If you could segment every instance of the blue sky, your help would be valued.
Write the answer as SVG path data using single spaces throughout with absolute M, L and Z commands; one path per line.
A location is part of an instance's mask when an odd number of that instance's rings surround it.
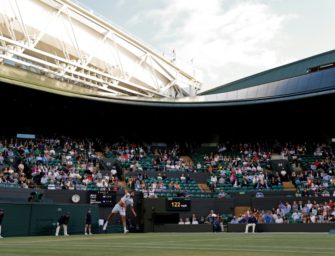
M 196 77 L 204 83 L 203 88 L 210 88 L 272 68 L 320 53 L 334 49 L 335 45 L 335 0 L 329 0 L 77 0 L 89 8 L 105 17 L 140 40 L 148 44 L 158 52 L 168 57 L 175 50 L 178 63 L 182 66 L 189 67 L 193 64 Z

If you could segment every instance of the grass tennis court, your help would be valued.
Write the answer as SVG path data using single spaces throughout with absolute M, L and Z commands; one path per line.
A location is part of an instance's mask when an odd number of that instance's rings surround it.
M 5 238 L 0 240 L 0 256 L 32 255 L 36 256 L 41 255 L 55 256 L 53 255 L 72 256 L 90 256 L 111 255 L 116 256 L 120 255 L 124 256 L 128 255 L 145 256 L 157 255 L 161 256 L 170 255 L 176 256 L 199 255 L 203 256 L 222 255 L 232 255 L 236 256 L 245 255 L 265 255 L 269 256 L 278 255 L 335 255 L 335 235 L 326 234 L 286 233 L 233 234 L 225 233 L 148 233 L 144 234 L 102 234 L 90 236 L 76 235 L 68 237 L 54 237 L 50 236 L 38 237 L 19 237 Z

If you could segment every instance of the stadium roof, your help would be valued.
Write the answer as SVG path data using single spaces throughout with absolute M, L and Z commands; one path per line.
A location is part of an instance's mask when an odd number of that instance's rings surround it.
M 0 62 L 22 70 L 20 76 L 27 76 L 26 72 L 34 73 L 52 79 L 54 89 L 62 91 L 57 85 L 58 81 L 69 83 L 66 90 L 75 93 L 83 93 L 100 97 L 107 97 L 129 96 L 163 98 L 168 97 L 181 97 L 195 95 L 200 86 L 199 82 L 192 76 L 176 65 L 175 61 L 166 58 L 132 36 L 111 24 L 107 21 L 75 3 L 69 0 L 42 0 L 38 1 L 30 0 L 20 1 L 2 0 L 0 11 Z M 27 85 L 31 81 L 25 81 Z
M 28 87 L 23 80 L 19 80 L 23 77 L 18 77 L 15 81 L 11 79 L 6 79 L 0 76 L 1 80 L 8 83 L 14 83 L 19 85 L 49 92 L 73 97 L 77 97 L 101 101 L 134 105 L 138 105 L 162 107 L 197 107 L 241 105 L 265 103 L 292 100 L 335 93 L 335 69 L 332 65 L 325 68 L 317 69 L 312 69 L 310 72 L 303 75 L 268 83 L 233 91 L 208 95 L 177 98 L 156 98 L 123 96 L 115 97 L 98 97 L 94 95 L 78 92 L 74 93 L 69 90 L 65 90 L 67 85 L 65 84 L 58 84 L 62 90 L 48 86 L 48 80 L 42 76 L 29 74 L 31 75 L 27 76 L 31 82 Z M 0 70 L 10 73 L 15 76 L 15 70 L 10 70 L 9 67 L 4 66 Z
M 0 13 L 0 81 L 44 91 L 68 96 L 109 102 L 138 105 L 176 107 L 198 107 L 254 104 L 277 101 L 282 101 L 335 93 L 335 50 L 324 53 L 251 76 L 204 92 L 200 95 L 196 95 L 200 85 L 195 79 L 175 65 L 173 61 L 165 59 L 153 50 L 126 33 L 69 0 L 47 0 L 35 1 L 31 0 L 19 1 L 4 0 Z
M 251 76 L 246 77 L 212 89 L 201 92 L 200 91 L 200 95 L 207 95 L 226 92 L 243 89 L 259 85 L 290 78 L 306 74 L 311 67 L 315 67 L 335 62 L 335 50 L 330 51 L 326 52 L 313 56 L 291 63 L 258 73 Z

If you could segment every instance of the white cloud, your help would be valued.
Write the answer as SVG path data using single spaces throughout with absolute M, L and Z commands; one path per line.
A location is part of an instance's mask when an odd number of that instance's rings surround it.
M 276 49 L 280 44 L 282 29 L 286 21 L 292 17 L 275 14 L 268 5 L 255 1 L 249 1 L 237 2 L 231 6 L 231 1 L 213 0 L 206 1 L 202 0 L 167 0 L 162 8 L 149 10 L 135 15 L 129 24 L 150 22 L 155 25 L 157 29 L 152 42 L 161 50 L 170 51 L 176 48 L 177 59 L 189 60 L 193 59 L 196 66 L 201 72 L 200 76 L 205 86 L 219 85 L 244 76 L 279 65 L 286 61 Z M 240 72 L 240 70 L 249 70 L 248 74 Z
M 126 0 L 114 0 L 115 8 L 121 8 L 125 6 L 126 4 Z

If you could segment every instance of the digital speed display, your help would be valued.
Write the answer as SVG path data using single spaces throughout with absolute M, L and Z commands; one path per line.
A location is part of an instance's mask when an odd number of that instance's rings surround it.
M 189 198 L 167 198 L 166 201 L 166 210 L 169 211 L 190 211 L 191 209 L 191 199 Z

